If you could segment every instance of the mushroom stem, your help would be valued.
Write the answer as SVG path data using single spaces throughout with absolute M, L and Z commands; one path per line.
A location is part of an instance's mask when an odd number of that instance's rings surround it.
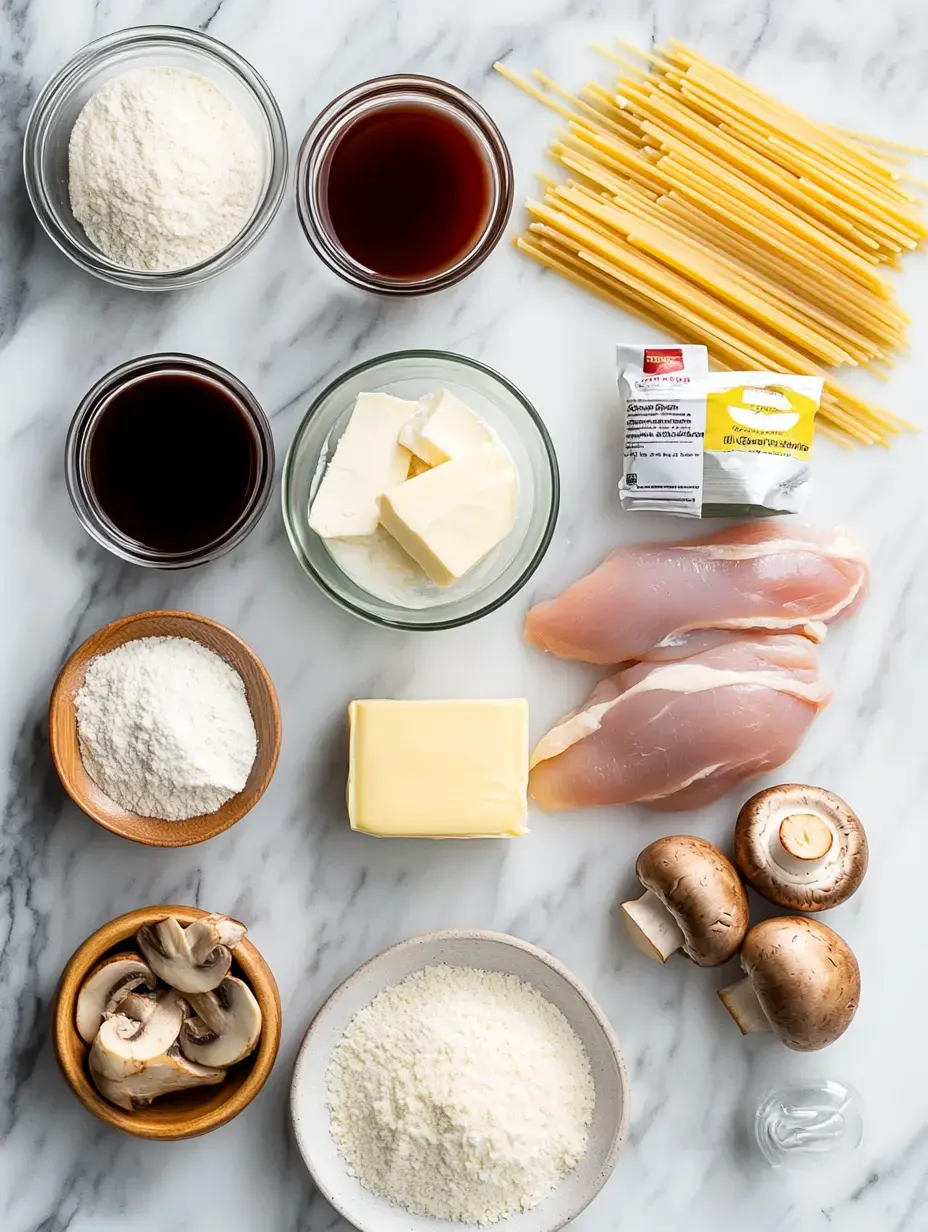
M 683 947 L 686 937 L 671 913 L 650 889 L 638 899 L 625 902 L 621 907 L 626 926 L 634 944 L 649 960 L 664 963 L 670 955 Z
M 743 1035 L 748 1035 L 769 1032 L 772 1028 L 756 994 L 751 979 L 745 977 L 717 991 L 719 998 Z
M 778 865 L 791 872 L 807 872 L 821 866 L 834 844 L 834 834 L 831 827 L 823 817 L 810 812 L 788 814 L 781 821 L 771 854 Z

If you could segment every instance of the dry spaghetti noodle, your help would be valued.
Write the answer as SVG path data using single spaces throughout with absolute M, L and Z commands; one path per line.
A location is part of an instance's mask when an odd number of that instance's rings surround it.
M 837 381 L 827 369 L 848 365 L 865 367 L 884 380 L 895 353 L 906 346 L 907 320 L 882 269 L 899 267 L 901 255 L 922 245 L 928 236 L 905 158 L 922 150 L 817 123 L 676 41 L 649 54 L 619 43 L 634 59 L 602 47 L 595 48 L 622 68 L 612 90 L 592 81 L 575 96 L 538 71 L 529 82 L 499 63 L 497 71 L 561 115 L 567 127 L 557 132 L 548 154 L 571 175 L 564 183 L 542 176 L 543 198 L 526 203 L 532 223 L 516 245 L 537 261 L 588 290 L 686 341 L 706 343 L 717 368 L 753 367 L 825 376 L 820 429 L 842 443 L 883 444 L 913 426 Z

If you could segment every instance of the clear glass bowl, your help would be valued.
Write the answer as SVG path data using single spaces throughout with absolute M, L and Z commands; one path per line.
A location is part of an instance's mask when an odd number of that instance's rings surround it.
M 65 446 L 65 475 L 68 492 L 77 517 L 91 538 L 117 556 L 133 564 L 158 569 L 185 569 L 217 558 L 241 543 L 258 523 L 269 502 L 274 479 L 275 453 L 272 431 L 264 411 L 246 386 L 229 372 L 210 361 L 182 353 L 158 353 L 129 361 L 108 372 L 91 388 L 80 403 L 70 425 Z M 157 373 L 191 374 L 219 386 L 238 406 L 254 437 L 255 475 L 246 507 L 236 521 L 214 540 L 182 552 L 167 552 L 153 549 L 124 534 L 105 513 L 96 496 L 90 466 L 90 451 L 95 427 L 114 394 L 136 381 Z
M 338 378 L 317 397 L 300 424 L 285 460 L 282 485 L 283 515 L 290 543 L 301 565 L 327 595 L 341 607 L 373 623 L 403 630 L 447 630 L 473 621 L 503 605 L 524 586 L 542 560 L 553 536 L 559 505 L 559 471 L 552 441 L 536 409 L 510 381 L 478 361 L 451 353 L 426 350 L 394 352 L 363 363 Z M 520 496 L 518 520 L 508 537 L 468 575 L 448 591 L 447 598 L 423 608 L 409 608 L 368 593 L 343 572 L 320 537 L 309 528 L 308 510 L 332 453 L 347 423 L 359 392 L 383 392 L 412 400 L 443 387 L 457 395 L 488 423 L 511 454 L 519 474 Z
M 473 271 L 489 256 L 503 235 L 513 205 L 513 171 L 509 153 L 501 133 L 487 112 L 465 92 L 440 79 L 414 74 L 398 74 L 373 79 L 352 88 L 333 100 L 314 121 L 301 144 L 296 169 L 297 214 L 309 243 L 324 263 L 344 280 L 367 291 L 390 296 L 423 295 L 453 286 Z M 383 275 L 359 263 L 343 248 L 330 221 L 326 194 L 331 156 L 341 136 L 360 118 L 379 109 L 405 105 L 426 108 L 449 115 L 468 133 L 483 156 L 490 183 L 490 199 L 483 227 L 468 250 L 453 264 L 424 277 L 402 278 Z
M 240 55 L 214 38 L 193 30 L 168 26 L 140 26 L 120 31 L 87 44 L 44 85 L 29 116 L 24 139 L 24 175 L 29 198 L 41 224 L 54 243 L 79 266 L 101 279 L 123 287 L 147 290 L 170 290 L 198 284 L 230 267 L 248 253 L 265 233 L 278 210 L 285 190 L 288 170 L 287 137 L 282 115 L 265 81 Z M 104 83 L 130 70 L 165 66 L 186 69 L 208 78 L 236 104 L 256 136 L 261 160 L 261 185 L 249 220 L 229 244 L 202 262 L 181 269 L 166 271 L 139 271 L 117 264 L 104 255 L 89 239 L 71 211 L 68 188 L 68 147 L 72 128 L 83 106 Z

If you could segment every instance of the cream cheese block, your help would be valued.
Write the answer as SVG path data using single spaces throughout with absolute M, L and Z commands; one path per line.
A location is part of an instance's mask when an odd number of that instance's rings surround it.
M 415 415 L 401 430 L 399 442 L 430 466 L 436 466 L 473 451 L 494 438 L 487 426 L 474 411 L 448 390 L 443 389 L 427 395 L 419 400 L 419 409 Z
M 518 515 L 519 495 L 518 475 L 509 454 L 495 443 L 489 443 L 385 491 L 379 502 L 380 522 L 437 586 L 449 586 L 467 573 L 511 531 Z
M 310 509 L 309 526 L 323 538 L 342 538 L 374 534 L 379 523 L 378 498 L 384 491 L 404 481 L 409 473 L 411 454 L 398 442 L 402 427 L 419 409 L 419 403 L 380 393 L 360 393 L 357 399 L 349 421 L 323 477 Z
M 467 838 L 517 836 L 526 833 L 528 766 L 528 703 L 523 699 L 421 701 L 360 700 L 349 703 L 349 766 L 347 805 L 352 829 L 381 837 Z

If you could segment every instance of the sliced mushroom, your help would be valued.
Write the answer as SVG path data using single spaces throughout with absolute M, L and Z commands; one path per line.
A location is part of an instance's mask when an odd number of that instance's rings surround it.
M 194 922 L 184 929 L 173 916 L 141 928 L 137 936 L 138 944 L 150 966 L 160 979 L 182 993 L 206 993 L 217 987 L 229 972 L 232 960 L 231 949 L 241 941 L 247 931 L 243 925 L 219 915 L 210 915 Z
M 640 898 L 622 904 L 623 917 L 635 945 L 653 961 L 663 962 L 679 949 L 698 966 L 716 966 L 728 961 L 738 950 L 748 927 L 748 905 L 745 891 L 734 867 L 721 851 L 712 844 L 697 836 L 670 836 L 655 841 L 640 853 L 636 866 L 637 877 L 647 892 Z
M 844 1033 L 855 1015 L 860 995 L 860 972 L 855 956 L 846 942 L 829 927 L 810 917 L 788 916 L 765 920 L 749 930 L 741 952 L 741 963 L 747 977 L 719 991 L 719 997 L 743 1034 L 773 1031 L 786 1046 L 797 1051 L 814 1051 L 830 1045 Z
M 228 976 L 214 991 L 202 994 L 191 994 L 189 1000 L 197 1016 L 186 1020 L 183 1025 L 179 1039 L 179 1046 L 186 1058 L 208 1066 L 229 1066 L 241 1061 L 254 1050 L 261 1032 L 262 1012 L 250 988 L 240 979 Z
M 125 999 L 117 1013 L 107 1014 L 95 1037 L 89 1056 L 90 1071 L 107 1079 L 118 1080 L 139 1072 L 147 1062 L 164 1053 L 176 1042 L 184 1021 L 184 1002 L 171 989 L 151 998 L 134 993 Z M 138 1015 L 131 1018 L 129 1011 Z
M 105 1014 L 114 1013 L 126 996 L 141 985 L 153 990 L 156 984 L 155 976 L 149 966 L 136 953 L 121 953 L 106 958 L 93 969 L 82 985 L 76 1001 L 76 1026 L 79 1034 L 86 1043 L 92 1043 L 104 1019 Z
M 140 1023 L 146 1022 L 157 1006 L 159 1000 L 167 996 L 169 990 L 162 988 L 151 992 L 136 990 L 128 995 L 121 1004 L 118 1012 Z M 185 1017 L 191 1012 L 185 1001 L 180 1000 L 181 1008 Z
M 93 1081 L 101 1095 L 110 1102 L 129 1111 L 147 1107 L 158 1097 L 188 1088 L 220 1084 L 226 1076 L 226 1070 L 205 1067 L 191 1062 L 183 1055 L 177 1045 L 173 1044 L 163 1054 L 144 1062 L 138 1071 L 116 1078 L 108 1077 L 95 1070 L 91 1070 Z
M 214 948 L 224 946 L 231 950 L 243 940 L 247 931 L 246 927 L 239 922 L 215 913 L 207 916 L 193 922 L 185 928 L 185 932 L 193 961 L 198 964 L 204 963 Z
M 743 807 L 736 823 L 734 844 L 736 864 L 747 882 L 765 898 L 790 910 L 815 912 L 841 904 L 858 889 L 868 866 L 868 844 L 862 823 L 842 798 L 823 788 L 797 784 L 784 784 L 756 793 Z

